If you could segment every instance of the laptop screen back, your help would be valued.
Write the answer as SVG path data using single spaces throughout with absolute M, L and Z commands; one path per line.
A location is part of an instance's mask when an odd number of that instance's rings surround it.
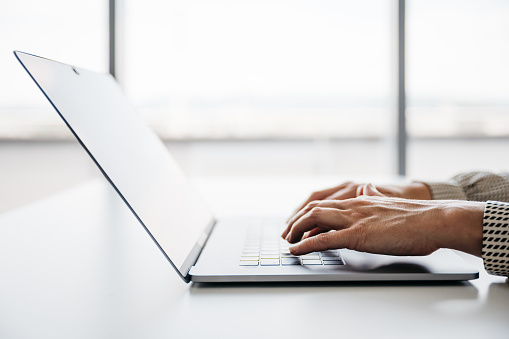
M 161 141 L 139 116 L 128 102 L 113 77 L 107 74 L 99 74 L 21 52 L 14 53 L 77 138 L 149 233 L 182 276 L 186 276 L 189 267 L 185 267 L 184 262 L 192 250 L 204 229 L 213 222 L 213 217 L 209 210 L 193 189 Z

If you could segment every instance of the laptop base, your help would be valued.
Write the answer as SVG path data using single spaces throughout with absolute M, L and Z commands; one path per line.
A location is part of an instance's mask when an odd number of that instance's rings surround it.
M 217 222 L 197 262 L 190 270 L 191 281 L 200 282 L 279 282 L 302 281 L 459 281 L 479 278 L 478 271 L 466 262 L 451 250 L 441 249 L 428 256 L 395 256 L 368 254 L 345 249 L 339 250 L 346 265 L 336 266 L 241 266 L 239 262 L 243 248 L 243 244 L 248 228 L 252 223 L 253 218 L 227 218 Z M 277 223 L 283 227 L 285 218 L 262 218 L 262 222 Z

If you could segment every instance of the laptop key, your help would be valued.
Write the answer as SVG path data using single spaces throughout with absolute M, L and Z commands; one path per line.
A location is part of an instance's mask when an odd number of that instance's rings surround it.
M 260 259 L 260 265 L 263 266 L 279 266 L 280 264 L 280 263 L 279 259 L 262 259 L 264 258 Z
M 244 256 L 240 257 L 240 260 L 245 261 L 243 260 L 254 261 L 259 261 L 257 260 L 261 258 L 257 256 L 255 257 L 246 255 L 242 255 Z
M 278 256 L 280 252 L 278 251 L 263 251 L 262 249 L 261 253 L 262 255 L 267 254 L 271 255 L 273 254 L 277 254 Z
M 321 260 L 302 260 L 302 265 L 320 265 L 322 264 Z
M 323 257 L 322 255 L 322 260 L 325 261 L 338 261 L 339 259 L 339 261 L 343 260 L 339 257 Z
M 242 252 L 241 256 L 259 256 L 259 252 Z
M 329 250 L 318 252 L 314 252 L 301 256 L 295 256 L 291 254 L 289 249 L 290 245 L 285 240 L 279 239 L 279 233 L 267 228 L 261 228 L 259 224 L 257 228 L 247 234 L 241 256 L 241 266 L 268 266 L 291 265 L 344 265 L 338 250 Z
M 277 254 L 273 255 L 263 255 L 259 258 L 264 259 L 278 259 L 279 261 L 279 255 Z
M 300 259 L 296 258 L 282 258 L 281 261 L 282 265 L 299 265 L 301 264 Z
M 317 255 L 308 255 L 310 254 L 306 255 L 300 256 L 301 259 L 306 260 L 320 260 L 320 257 Z

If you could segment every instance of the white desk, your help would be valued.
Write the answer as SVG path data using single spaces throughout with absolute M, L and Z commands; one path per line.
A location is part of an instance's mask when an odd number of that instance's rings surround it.
M 332 283 L 203 285 L 183 283 L 125 206 L 101 179 L 0 216 L 0 338 L 330 338 L 381 338 L 491 338 L 509 336 L 509 287 L 504 278 L 488 276 L 482 269 L 481 259 L 463 256 L 481 269 L 480 279 L 458 284 Z M 301 199 L 309 184 L 300 186 L 299 191 L 291 188 L 292 179 L 259 182 L 251 181 L 242 186 L 240 181 L 202 183 L 201 188 L 207 197 L 220 196 L 211 203 L 219 213 L 236 208 L 240 214 L 262 208 L 274 211 L 288 209 Z M 255 198 L 262 192 L 268 192 L 265 202 Z

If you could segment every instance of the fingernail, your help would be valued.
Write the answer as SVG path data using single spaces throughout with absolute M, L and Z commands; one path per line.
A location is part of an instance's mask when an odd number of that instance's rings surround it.
M 297 255 L 297 251 L 298 253 L 296 246 L 292 246 L 294 247 L 289 247 L 289 250 L 292 255 Z

